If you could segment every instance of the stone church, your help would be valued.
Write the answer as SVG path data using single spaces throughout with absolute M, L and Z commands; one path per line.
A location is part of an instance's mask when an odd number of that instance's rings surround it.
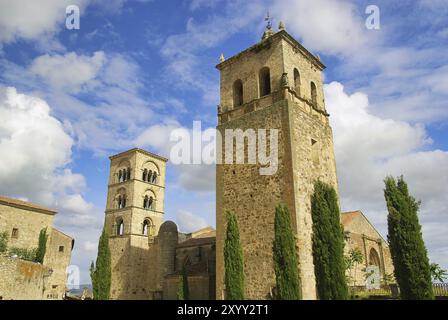
M 270 299 L 275 285 L 272 254 L 272 244 L 274 237 L 274 214 L 276 205 L 282 203 L 288 206 L 297 243 L 303 299 L 316 299 L 315 280 L 311 241 L 312 225 L 310 198 L 317 178 L 338 189 L 332 131 L 325 106 L 322 71 L 326 68 L 322 62 L 285 31 L 281 22 L 276 33 L 268 26 L 260 42 L 226 60 L 222 56 L 217 68 L 220 72 L 220 103 L 218 107 L 218 130 L 223 136 L 226 129 L 278 129 L 278 169 L 275 175 L 259 175 L 260 164 L 216 164 L 216 231 L 208 229 L 188 234 L 179 233 L 175 222 L 164 222 L 164 196 L 167 159 L 141 149 L 133 149 L 110 157 L 111 162 L 105 222 L 105 228 L 109 235 L 112 255 L 112 281 L 111 296 L 115 299 L 175 299 L 182 268 L 187 270 L 192 299 L 225 299 L 223 248 L 226 228 L 225 211 L 230 210 L 237 214 L 244 257 L 246 299 Z M 346 230 L 346 251 L 358 247 L 364 257 L 363 267 L 373 264 L 378 266 L 383 275 L 393 273 L 388 245 L 361 212 L 341 214 L 341 220 Z M 362 271 L 353 284 L 363 285 Z

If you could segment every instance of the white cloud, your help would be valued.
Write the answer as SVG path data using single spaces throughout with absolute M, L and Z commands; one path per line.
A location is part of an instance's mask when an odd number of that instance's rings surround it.
M 346 54 L 354 51 L 362 47 L 367 40 L 367 34 L 363 19 L 357 12 L 355 5 L 349 1 L 339 0 L 316 0 L 312 1 L 304 0 L 286 0 L 274 2 L 273 12 L 273 16 L 277 17 L 286 23 L 286 28 L 295 34 L 299 34 L 303 40 L 304 46 L 310 49 L 332 54 Z
M 176 217 L 176 221 L 178 225 L 180 231 L 185 232 L 191 232 L 207 227 L 208 225 L 207 221 L 203 218 L 193 214 L 190 212 L 182 210 L 179 210 Z
M 93 210 L 93 206 L 85 201 L 79 193 L 85 189 L 85 181 L 82 175 L 72 173 L 67 167 L 71 161 L 71 150 L 74 140 L 65 132 L 61 123 L 50 114 L 50 108 L 44 100 L 24 94 L 18 93 L 14 87 L 0 87 L 0 143 L 0 182 L 0 193 L 13 196 L 18 195 L 43 204 L 53 207 L 58 210 L 63 210 L 65 214 L 88 215 Z
M 11 0 L 0 0 L 0 44 L 13 42 L 19 39 L 30 40 L 41 42 L 52 42 L 54 35 L 58 33 L 65 28 L 66 10 L 67 5 L 78 5 L 82 11 L 87 4 L 89 0 L 41 0 L 37 1 L 19 0 L 9 1 Z
M 183 89 L 195 89 L 202 93 L 204 104 L 209 105 L 216 104 L 218 100 L 219 85 L 214 78 L 210 77 L 209 69 L 204 71 L 204 66 L 211 67 L 218 62 L 219 57 L 211 57 L 204 52 L 217 46 L 227 39 L 232 35 L 253 24 L 254 28 L 257 26 L 256 19 L 260 19 L 265 9 L 264 5 L 259 1 L 244 1 L 239 0 L 230 2 L 222 2 L 219 14 L 212 14 L 208 16 L 203 20 L 198 21 L 192 18 L 188 19 L 186 25 L 186 32 L 169 36 L 165 41 L 160 51 L 162 56 L 168 61 L 166 68 L 168 77 L 173 81 L 170 82 Z M 193 10 L 204 6 L 203 1 L 197 1 L 191 5 Z
M 85 241 L 83 244 L 83 249 L 88 252 L 96 252 L 97 250 L 97 245 L 99 244 L 89 241 Z
M 334 132 L 336 158 L 338 172 L 339 188 L 343 210 L 362 209 L 383 234 L 387 234 L 387 211 L 383 194 L 383 179 L 388 175 L 396 176 L 403 175 L 409 186 L 410 192 L 418 199 L 422 201 L 420 220 L 423 226 L 423 234 L 431 256 L 436 261 L 442 263 L 448 262 L 440 253 L 448 250 L 447 242 L 441 241 L 434 230 L 438 228 L 448 228 L 448 170 L 448 152 L 440 150 L 426 150 L 432 142 L 422 125 L 411 125 L 406 122 L 380 118 L 370 113 L 367 95 L 359 92 L 349 95 L 344 91 L 344 87 L 340 83 L 334 82 L 325 86 L 325 92 L 328 111 L 331 115 L 330 119 Z
M 75 93 L 81 90 L 83 86 L 89 86 L 93 88 L 98 85 L 98 81 L 94 81 L 97 77 L 99 71 L 105 62 L 105 54 L 101 51 L 97 51 L 91 57 L 77 54 L 73 52 L 62 55 L 51 55 L 47 54 L 37 57 L 32 63 L 29 69 L 31 73 L 37 75 L 46 81 L 48 84 L 57 89 Z

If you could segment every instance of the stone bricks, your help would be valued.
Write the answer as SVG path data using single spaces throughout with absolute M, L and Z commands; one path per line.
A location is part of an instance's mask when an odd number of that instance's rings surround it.
M 311 246 L 311 224 L 310 199 L 316 179 L 320 179 L 332 185 L 337 189 L 337 182 L 332 133 L 324 105 L 322 77 L 323 64 L 285 32 L 281 31 L 237 55 L 221 63 L 217 67 L 221 73 L 221 98 L 217 128 L 223 136 L 226 129 L 278 129 L 278 172 L 271 176 L 260 176 L 259 171 L 260 164 L 217 164 L 216 182 L 217 202 L 216 206 L 217 242 L 217 299 L 223 299 L 225 290 L 223 284 L 224 274 L 223 251 L 225 231 L 225 211 L 230 210 L 236 213 L 239 225 L 244 257 L 246 299 L 266 299 L 270 297 L 275 281 L 272 258 L 272 243 L 274 235 L 274 220 L 275 206 L 280 203 L 286 204 L 290 211 L 297 240 L 297 244 L 303 297 L 309 299 L 316 299 L 314 271 Z M 259 70 L 267 66 L 270 70 L 271 94 L 263 97 L 259 97 Z M 243 105 L 235 108 L 233 104 L 232 84 L 239 79 L 243 82 Z M 316 103 L 312 103 L 311 90 L 311 82 L 315 83 L 317 91 Z M 294 83 L 294 68 L 299 70 L 301 83 L 300 87 Z

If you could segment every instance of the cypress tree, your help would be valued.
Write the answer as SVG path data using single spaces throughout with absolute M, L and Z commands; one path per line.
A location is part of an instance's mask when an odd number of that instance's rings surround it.
M 301 299 L 300 279 L 299 277 L 296 247 L 296 242 L 291 225 L 290 217 L 288 208 L 286 206 L 278 205 L 275 210 L 275 222 L 274 224 L 275 236 L 273 244 L 273 251 L 274 269 L 276 277 L 276 299 L 283 300 L 297 300 Z
M 400 288 L 400 294 L 402 299 L 422 300 L 434 298 L 431 277 L 430 267 L 418 217 L 418 212 L 420 204 L 416 199 L 409 194 L 408 187 L 402 176 L 396 180 L 392 177 L 386 177 L 384 193 L 388 210 L 388 238 L 394 269 L 395 277 Z
M 103 230 L 99 241 L 98 248 L 98 255 L 96 261 L 96 265 L 95 269 L 91 274 L 93 290 L 93 295 L 95 300 L 109 300 L 110 296 L 111 280 L 111 252 L 110 252 L 108 236 L 103 228 Z M 93 265 L 92 262 L 91 269 Z
M 178 298 L 178 300 L 189 300 L 189 292 L 188 277 L 185 266 L 184 266 L 182 270 L 181 278 L 180 278 L 178 290 L 177 294 Z
M 45 228 L 40 231 L 38 241 L 38 247 L 36 251 L 35 262 L 38 262 L 42 264 L 45 256 L 46 251 L 46 247 L 48 236 L 46 232 L 47 229 Z
M 344 247 L 344 238 L 343 229 L 340 222 L 340 211 L 336 192 L 333 187 L 318 180 L 314 186 L 314 192 L 311 198 L 311 206 L 313 226 L 312 246 L 313 248 L 313 258 L 315 269 L 316 285 L 319 298 L 325 300 L 336 300 L 347 299 L 348 295 L 348 289 L 345 274 Z
M 224 250 L 225 275 L 226 299 L 231 300 L 244 300 L 244 268 L 242 247 L 240 241 L 239 230 L 237 220 L 235 214 L 231 212 L 227 212 L 227 226 Z

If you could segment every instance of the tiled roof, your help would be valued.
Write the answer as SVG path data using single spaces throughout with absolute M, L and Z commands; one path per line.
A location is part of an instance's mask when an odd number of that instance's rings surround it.
M 344 226 L 345 226 L 352 222 L 354 218 L 355 218 L 361 215 L 361 211 L 357 210 L 359 211 L 355 211 L 345 212 L 341 213 L 341 221 Z
M 0 196 L 0 204 L 2 204 L 10 206 L 18 207 L 35 211 L 43 212 L 49 214 L 56 214 L 56 211 L 52 209 L 47 208 L 37 204 L 16 199 L 3 196 Z

